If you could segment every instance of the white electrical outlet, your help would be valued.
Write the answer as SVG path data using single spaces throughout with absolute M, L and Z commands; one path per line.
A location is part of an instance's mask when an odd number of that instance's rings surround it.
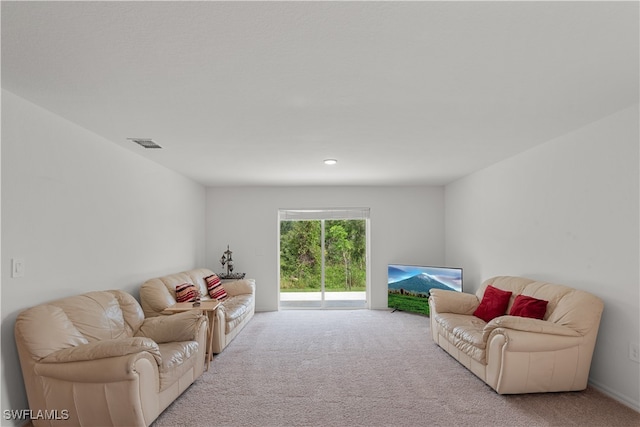
M 640 345 L 637 343 L 629 343 L 629 359 L 636 362 L 640 363 Z

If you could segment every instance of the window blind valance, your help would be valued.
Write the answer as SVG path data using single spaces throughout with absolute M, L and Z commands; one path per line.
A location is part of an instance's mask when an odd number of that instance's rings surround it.
M 281 221 L 310 220 L 346 220 L 365 219 L 369 218 L 370 208 L 332 208 L 328 209 L 279 209 L 279 217 Z

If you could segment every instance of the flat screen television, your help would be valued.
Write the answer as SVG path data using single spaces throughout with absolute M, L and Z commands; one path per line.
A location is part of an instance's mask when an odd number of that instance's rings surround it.
M 388 264 L 388 307 L 397 310 L 412 312 L 429 315 L 428 299 L 430 290 L 434 288 L 462 292 L 463 280 L 463 272 L 462 268 L 392 264 Z

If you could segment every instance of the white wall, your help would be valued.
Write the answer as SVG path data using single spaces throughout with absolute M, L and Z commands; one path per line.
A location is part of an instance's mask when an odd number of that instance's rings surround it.
M 520 275 L 576 287 L 593 293 L 603 299 L 605 306 L 592 366 L 590 379 L 593 384 L 635 408 L 640 408 L 640 365 L 628 358 L 629 342 L 640 342 L 639 185 L 639 113 L 637 105 L 448 185 L 445 190 L 446 218 L 446 262 L 465 267 L 465 290 L 475 292 L 481 281 L 495 275 Z
M 380 309 L 387 307 L 387 263 L 429 264 L 442 265 L 444 260 L 444 189 L 440 187 L 264 187 L 220 188 L 212 187 L 207 189 L 207 266 L 216 271 L 222 270 L 219 260 L 228 243 L 234 254 L 235 271 L 243 271 L 256 280 L 256 311 L 272 311 L 278 309 L 278 273 L 277 269 L 278 209 L 291 208 L 315 208 L 370 207 L 371 240 L 371 308 Z
M 115 288 L 127 290 L 137 297 L 140 284 L 149 278 L 202 265 L 204 261 L 205 195 L 204 187 L 95 135 L 4 90 L 2 94 L 2 274 L 1 299 L 2 409 L 28 409 L 13 334 L 13 325 L 20 310 L 42 302 L 89 291 Z M 25 258 L 26 274 L 21 278 L 9 277 L 12 257 Z

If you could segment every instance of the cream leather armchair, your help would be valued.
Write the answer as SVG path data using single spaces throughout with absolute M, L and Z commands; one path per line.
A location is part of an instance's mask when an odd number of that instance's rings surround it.
M 131 295 L 119 290 L 92 292 L 62 299 L 28 309 L 19 314 L 15 326 L 15 337 L 31 412 L 45 411 L 58 414 L 57 420 L 31 420 L 34 426 L 56 425 L 67 426 L 147 426 L 204 371 L 207 318 L 196 310 L 171 316 L 145 319 L 140 305 Z

